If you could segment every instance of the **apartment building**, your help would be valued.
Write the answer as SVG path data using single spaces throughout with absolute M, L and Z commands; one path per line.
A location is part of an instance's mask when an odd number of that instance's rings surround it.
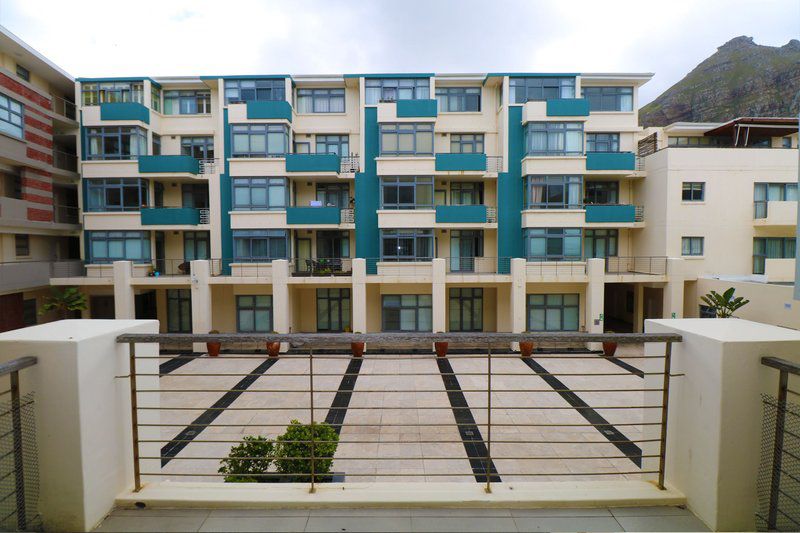
M 40 315 L 42 301 L 49 292 L 50 278 L 55 275 L 72 275 L 80 265 L 80 234 L 78 198 L 79 178 L 76 150 L 79 127 L 74 102 L 74 79 L 4 28 L 0 26 L 0 331 L 22 327 L 54 318 Z

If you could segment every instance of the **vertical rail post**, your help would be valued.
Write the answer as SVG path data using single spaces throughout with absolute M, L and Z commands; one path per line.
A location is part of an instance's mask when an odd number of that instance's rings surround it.
M 780 370 L 774 443 L 773 452 L 772 471 L 770 487 L 770 496 L 767 526 L 769 530 L 776 530 L 777 524 L 777 517 L 782 465 L 782 458 L 787 397 L 788 381 L 788 371 Z
M 314 414 L 314 396 L 313 361 L 313 348 L 309 348 L 309 373 L 310 399 L 311 443 L 311 484 L 309 493 L 315 493 L 316 490 L 315 485 L 315 437 Z
M 133 454 L 134 488 L 134 492 L 140 491 L 141 485 L 139 450 L 138 419 L 138 407 L 136 377 L 135 342 L 129 342 L 129 363 L 131 406 L 131 415 Z
M 669 393 L 671 365 L 671 361 L 672 341 L 666 341 L 664 363 L 664 370 L 662 392 L 662 411 L 661 415 L 659 462 L 658 477 L 658 488 L 664 490 L 667 433 L 668 415 Z
M 19 382 L 19 374 L 17 370 L 10 373 L 11 393 L 11 405 L 14 455 L 16 508 L 17 522 L 17 527 L 21 530 L 25 530 L 27 526 L 26 506 L 25 497 L 24 462 L 22 437 L 20 393 Z
M 486 482 L 485 493 L 492 493 L 491 486 L 492 465 L 491 452 L 491 440 L 492 425 L 491 420 L 492 406 L 491 397 L 492 391 L 491 344 L 490 341 L 487 345 L 487 445 L 487 457 L 485 469 L 486 475 Z

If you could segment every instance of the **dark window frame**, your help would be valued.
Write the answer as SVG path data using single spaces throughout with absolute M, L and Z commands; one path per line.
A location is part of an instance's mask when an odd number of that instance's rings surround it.
M 580 295 L 576 293 L 535 293 L 526 295 L 526 331 L 579 331 L 580 327 Z M 532 311 L 536 310 L 544 310 L 544 328 L 532 328 Z M 548 328 L 547 319 L 547 313 L 552 310 L 557 310 L 559 313 L 560 328 Z M 575 328 L 564 328 L 566 312 L 574 312 L 575 314 Z M 556 303 L 559 296 L 562 303 Z M 537 302 L 541 296 L 542 303 Z M 567 297 L 569 297 L 569 303 L 567 303 Z
M 236 324 L 237 332 L 242 333 L 269 333 L 273 331 L 274 325 L 274 314 L 273 299 L 272 295 L 254 295 L 237 295 L 236 300 Z M 253 312 L 253 327 L 245 329 L 242 327 L 241 312 Z M 264 329 L 257 326 L 256 314 L 266 312 L 268 315 L 268 325 Z M 250 298 L 250 303 L 247 302 Z
M 481 111 L 482 90 L 481 87 L 436 87 L 435 94 L 439 113 L 454 113 L 477 112 Z
M 288 259 L 290 251 L 289 248 L 289 231 L 281 229 L 258 229 L 256 230 L 233 230 L 232 233 L 234 257 L 234 262 L 258 262 L 269 263 L 276 259 Z M 266 253 L 262 255 L 253 253 L 256 246 L 263 246 Z M 273 255 L 273 246 L 282 246 L 282 255 L 280 253 Z M 239 243 L 243 241 L 243 246 L 247 249 L 247 253 L 242 255 Z M 265 241 L 264 245 L 259 245 L 259 241 Z
M 381 330 L 384 332 L 415 332 L 432 331 L 432 295 L 428 294 L 383 294 L 381 300 Z M 414 325 L 413 329 L 402 329 L 402 311 L 414 310 Z M 397 322 L 398 328 L 390 327 L 387 310 L 397 310 Z M 421 328 L 421 315 L 430 315 L 430 328 Z M 411 302 L 412 296 L 415 301 Z

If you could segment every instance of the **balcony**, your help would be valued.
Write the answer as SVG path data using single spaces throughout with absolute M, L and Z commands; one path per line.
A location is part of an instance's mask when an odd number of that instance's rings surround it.
M 292 105 L 287 101 L 281 100 L 279 101 L 250 101 L 246 103 L 246 115 L 248 120 L 281 120 L 292 121 Z
M 795 279 L 795 258 L 764 258 L 764 273 L 769 283 L 793 282 Z
M 205 220 L 208 224 L 208 209 L 189 208 L 179 207 L 155 207 L 153 208 L 142 208 L 140 212 L 141 221 L 141 225 L 146 226 L 156 225 L 161 226 L 192 225 L 202 224 L 201 219 Z
M 435 222 L 438 224 L 485 224 L 489 222 L 488 215 L 489 208 L 484 205 L 439 205 L 435 207 Z M 495 223 L 496 221 L 496 212 L 492 209 L 495 214 Z
M 782 228 L 792 228 L 797 226 L 797 217 L 798 201 L 756 201 L 754 204 L 754 226 L 759 227 Z
M 148 156 L 139 156 L 138 161 L 138 169 L 140 173 L 189 173 L 195 175 L 200 174 L 199 161 L 193 157 L 185 155 L 150 155 Z
M 54 149 L 53 152 L 53 166 L 58 169 L 70 172 L 78 172 L 78 159 L 76 154 Z
M 438 172 L 470 172 L 485 172 L 487 169 L 487 158 L 486 154 L 480 153 L 437 153 L 435 156 L 435 170 Z
M 586 152 L 586 171 L 633 171 L 637 170 L 635 153 L 631 152 Z
M 50 95 L 51 101 L 51 109 L 57 117 L 68 120 L 73 123 L 76 121 L 76 104 L 58 96 Z
M 665 276 L 667 267 L 667 258 L 662 256 L 637 256 L 633 257 L 619 256 L 614 256 L 605 258 L 605 270 L 607 274 L 622 275 L 636 275 L 659 276 Z
M 104 103 L 100 104 L 100 119 L 103 121 L 140 121 L 149 124 L 150 120 L 150 110 L 142 104 L 135 102 L 115 102 L 113 103 Z
M 320 173 L 325 172 L 339 173 L 341 169 L 341 161 L 339 156 L 335 154 L 286 154 L 286 172 Z
M 422 118 L 437 117 L 438 113 L 438 108 L 437 101 L 433 99 L 414 99 L 410 100 L 396 100 L 396 114 L 398 118 Z
M 287 207 L 286 212 L 286 223 L 290 225 L 339 225 L 341 220 L 340 207 Z
M 558 116 L 577 117 L 583 116 L 584 117 L 590 115 L 588 99 L 580 98 L 563 98 L 559 99 L 551 99 L 546 102 L 546 113 L 548 117 Z
M 321 277 L 352 276 L 352 259 L 348 258 L 295 258 L 292 262 L 291 272 L 294 277 Z
M 23 290 L 30 290 L 40 287 L 49 286 L 51 277 L 60 273 L 69 273 L 78 271 L 82 262 L 77 261 L 25 261 L 0 263 L 0 290 L 4 293 Z
M 643 206 L 625 205 L 622 204 L 604 205 L 593 204 L 585 206 L 585 223 L 634 223 L 643 221 Z

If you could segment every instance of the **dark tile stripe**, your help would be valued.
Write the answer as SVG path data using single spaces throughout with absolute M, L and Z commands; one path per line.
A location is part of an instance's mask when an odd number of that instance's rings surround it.
M 331 425 L 339 435 L 342 427 L 353 392 L 363 361 L 362 357 L 353 357 L 349 363 L 344 376 L 343 376 L 334 399 L 325 419 L 325 423 Z
M 605 359 L 614 364 L 643 379 L 644 377 L 644 372 L 636 367 L 626 362 L 615 357 L 607 357 L 601 353 L 599 356 L 604 359 Z
M 160 364 L 159 369 L 159 374 L 168 374 L 177 369 L 183 366 L 198 357 L 205 355 L 201 353 L 179 353 L 177 356 Z
M 558 391 L 562 398 L 575 408 L 578 413 L 594 426 L 597 431 L 611 442 L 638 467 L 641 468 L 641 448 L 632 442 L 612 442 L 629 440 L 624 434 L 593 409 L 556 377 L 548 374 L 547 370 L 530 357 L 521 357 L 522 361 L 541 377 L 549 386 Z
M 488 452 L 482 436 L 473 416 L 450 363 L 446 358 L 437 357 L 436 360 L 456 422 L 459 424 L 458 429 L 476 481 L 483 483 L 487 481 L 488 476 L 493 483 L 501 481 L 494 464 L 492 460 L 488 461 L 489 473 L 487 477 L 487 460 Z
M 278 361 L 278 357 L 268 358 L 235 385 L 218 400 L 209 409 L 205 411 L 188 426 L 182 430 L 173 440 L 163 446 L 161 450 L 162 459 L 161 463 L 162 467 L 167 465 L 190 441 L 195 439 L 205 428 L 224 412 L 224 408 L 228 407 L 265 372 Z

